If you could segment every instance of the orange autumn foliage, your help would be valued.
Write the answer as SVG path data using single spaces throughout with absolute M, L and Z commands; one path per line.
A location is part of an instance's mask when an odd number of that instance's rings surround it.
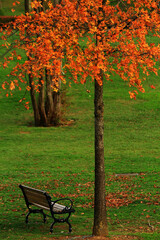
M 122 7 L 118 1 L 116 5 L 108 0 L 83 0 L 77 1 L 67 0 L 63 0 L 55 6 L 49 1 L 48 6 L 45 11 L 37 12 L 35 8 L 43 7 L 40 0 L 32 0 L 32 11 L 25 15 L 17 16 L 14 22 L 7 25 L 5 29 L 1 29 L 3 41 L 5 41 L 5 46 L 8 47 L 7 37 L 11 35 L 18 28 L 18 37 L 12 45 L 14 45 L 14 50 L 10 52 L 10 56 L 5 58 L 2 66 L 7 67 L 10 61 L 16 58 L 21 61 L 21 56 L 16 53 L 16 49 L 20 49 L 24 50 L 28 58 L 22 62 L 18 62 L 11 72 L 9 78 L 11 91 L 14 89 L 12 85 L 15 79 L 25 84 L 27 89 L 29 89 L 26 82 L 25 75 L 30 73 L 34 80 L 34 88 L 38 93 L 40 86 L 39 80 L 45 73 L 44 69 L 53 77 L 52 80 L 56 85 L 59 78 L 64 83 L 69 79 L 65 79 L 64 72 L 69 70 L 75 83 L 79 81 L 83 84 L 89 78 L 92 80 L 96 79 L 101 85 L 102 83 L 99 73 L 102 71 L 107 80 L 111 80 L 114 74 L 118 74 L 123 80 L 127 81 L 131 88 L 130 93 L 131 98 L 135 98 L 137 91 L 133 90 L 135 88 L 144 93 L 142 83 L 145 77 L 140 76 L 140 68 L 146 76 L 151 70 L 157 75 L 156 62 L 160 61 L 160 45 L 150 44 L 146 41 L 146 37 L 150 32 L 160 38 L 160 16 L 159 1 L 145 0 L 130 1 L 125 0 Z M 87 39 L 87 44 L 82 48 L 80 44 L 80 39 L 85 35 Z M 3 82 L 3 88 L 8 86 Z M 53 87 L 53 91 L 57 89 Z

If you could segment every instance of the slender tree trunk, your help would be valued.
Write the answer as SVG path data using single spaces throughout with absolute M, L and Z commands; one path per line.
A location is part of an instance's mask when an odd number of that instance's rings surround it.
M 38 106 L 35 92 L 33 82 L 34 81 L 32 76 L 30 73 L 28 76 L 29 80 L 29 84 L 30 88 L 31 88 L 30 93 L 32 104 L 33 109 L 34 113 L 34 118 L 35 126 L 39 126 L 40 124 L 40 117 L 39 110 Z M 25 13 L 28 13 L 30 10 L 30 0 L 26 0 L 24 1 L 25 9 Z
M 107 225 L 106 207 L 105 192 L 105 178 L 104 157 L 104 143 L 103 139 L 104 131 L 104 116 L 103 91 L 103 85 L 99 85 L 97 81 L 95 79 L 95 97 L 94 101 L 95 115 L 95 184 L 94 205 L 94 218 L 93 235 L 100 236 L 105 236 L 108 234 Z M 101 71 L 101 78 L 103 78 L 103 74 Z
M 58 125 L 60 121 L 61 113 L 61 91 L 60 93 L 61 85 L 61 80 L 59 80 L 59 84 L 58 88 L 59 88 L 57 92 L 53 92 L 53 96 L 54 108 L 53 118 L 52 120 L 54 125 Z M 56 5 L 61 3 L 61 0 L 53 0 L 54 7 L 55 5 L 56 7 Z
M 95 80 L 94 106 L 95 122 L 95 182 L 94 203 L 94 216 L 93 235 L 98 236 L 108 236 L 107 217 L 106 204 L 105 191 L 105 177 L 104 156 L 104 113 L 103 92 L 103 72 L 100 68 L 100 71 L 99 76 L 102 83 L 101 85 L 98 83 L 96 79 Z M 101 21 L 102 20 L 99 20 L 97 25 L 97 29 L 98 29 L 96 36 L 96 43 L 97 47 L 100 43 L 103 43 L 103 36 L 98 33 L 101 32 L 99 28 Z M 104 13 L 103 10 L 100 6 L 99 10 L 99 14 L 103 14 L 104 17 Z M 102 3 L 104 6 L 107 0 L 103 0 Z M 97 55 L 97 64 L 100 57 L 100 56 Z
M 55 125 L 55 126 L 59 124 L 61 115 L 61 96 L 60 91 L 61 83 L 59 79 L 59 88 L 57 92 L 53 92 L 53 88 L 54 82 L 52 82 L 52 76 L 45 69 L 45 80 L 44 82 L 42 78 L 39 79 L 39 86 L 40 84 L 39 91 L 39 96 L 36 96 L 36 92 L 34 90 L 34 86 L 32 83 L 34 80 L 31 73 L 30 75 L 29 73 L 29 84 L 31 89 L 30 93 L 34 115 L 35 126 L 42 126 L 46 127 L 48 126 Z M 25 13 L 29 12 L 30 10 L 30 4 L 31 0 L 24 0 L 25 9 Z M 44 4 L 44 0 L 39 0 L 43 6 L 37 9 L 36 8 L 37 14 L 38 13 L 45 10 Z M 53 2 L 55 6 L 61 2 L 60 0 L 54 0 Z M 44 84 L 45 82 L 46 80 L 46 84 Z
M 93 235 L 100 236 L 108 236 L 107 219 L 106 205 L 105 192 L 105 177 L 104 156 L 104 113 L 103 92 L 103 72 L 100 68 L 99 78 L 100 77 L 102 84 L 100 85 L 95 78 L 95 94 L 94 98 L 95 130 L 95 182 L 94 203 L 94 218 Z M 96 44 L 97 46 L 101 43 L 103 42 L 103 36 L 98 34 L 96 34 Z M 99 21 L 97 27 L 98 30 L 101 21 Z M 100 57 L 100 56 L 97 55 L 97 64 Z M 99 12 L 103 12 L 102 8 L 99 8 Z M 105 0 L 103 0 L 103 4 L 105 4 Z
M 51 77 L 47 72 L 46 70 L 46 102 L 45 106 L 47 118 L 48 124 L 51 123 L 52 118 L 53 114 L 54 105 L 53 98 L 53 91 L 51 87 L 52 81 Z
M 40 84 L 39 91 L 39 100 L 38 105 L 40 117 L 40 125 L 46 127 L 48 123 L 47 120 L 47 118 L 45 108 L 45 88 L 43 80 L 43 78 L 42 78 L 40 79 L 39 80 L 39 86 Z
M 55 126 L 59 124 L 61 115 L 61 94 L 59 90 L 57 91 L 59 92 L 53 92 L 53 99 L 54 105 L 53 116 L 52 121 Z
M 30 12 L 30 0 L 24 0 L 25 12 L 26 13 Z
M 55 5 L 56 7 L 56 5 L 61 3 L 61 0 L 53 0 L 54 7 Z
M 33 83 L 33 79 L 31 75 L 29 73 L 29 81 L 30 89 L 31 87 L 30 93 L 32 104 L 33 109 L 34 113 L 35 126 L 39 126 L 40 124 L 40 118 L 39 111 L 37 103 L 36 96 L 33 84 L 31 83 Z

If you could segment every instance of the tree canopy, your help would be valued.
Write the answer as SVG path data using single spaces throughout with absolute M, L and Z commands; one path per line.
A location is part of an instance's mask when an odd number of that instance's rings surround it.
M 53 90 L 56 91 L 56 85 L 59 78 L 65 83 L 66 80 L 61 70 L 62 59 L 66 59 L 63 62 L 63 70 L 69 69 L 75 82 L 80 80 L 83 84 L 89 76 L 92 80 L 95 79 L 101 84 L 99 73 L 102 70 L 107 80 L 112 79 L 112 74 L 116 73 L 124 80 L 129 82 L 129 86 L 137 88 L 130 91 L 131 98 L 135 98 L 138 89 L 143 92 L 142 82 L 145 78 L 140 75 L 140 68 L 147 76 L 151 70 L 157 74 L 157 69 L 154 62 L 159 61 L 160 53 L 159 47 L 153 43 L 149 44 L 146 40 L 146 35 L 151 32 L 155 35 L 159 37 L 159 20 L 160 16 L 157 2 L 141 0 L 137 1 L 131 1 L 127 0 L 123 1 L 123 8 L 121 1 L 96 0 L 92 1 L 88 0 L 74 1 L 65 0 L 55 6 L 49 1 L 48 8 L 44 11 L 35 11 L 43 7 L 40 1 L 31 1 L 32 11 L 25 15 L 17 16 L 15 22 L 7 26 L 5 30 L 1 29 L 3 33 L 2 39 L 6 41 L 4 45 L 9 49 L 10 45 L 6 38 L 14 31 L 18 29 L 19 40 L 15 40 L 12 44 L 14 50 L 10 52 L 10 56 L 5 57 L 4 68 L 14 59 L 21 60 L 21 55 L 16 53 L 16 49 L 24 49 L 28 58 L 24 63 L 18 63 L 13 69 L 8 80 L 2 84 L 4 89 L 7 85 L 12 93 L 14 87 L 19 87 L 19 82 L 25 83 L 27 90 L 31 90 L 25 79 L 25 74 L 31 74 L 34 78 L 33 84 L 35 91 L 39 91 L 40 85 L 39 79 L 44 75 L 44 68 L 53 76 Z M 87 45 L 82 50 L 79 40 L 87 31 Z M 96 41 L 100 42 L 96 47 Z

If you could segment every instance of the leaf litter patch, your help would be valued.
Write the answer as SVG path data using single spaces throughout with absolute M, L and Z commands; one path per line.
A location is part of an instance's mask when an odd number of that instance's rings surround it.
M 123 235 L 119 235 L 117 236 L 108 237 L 96 236 L 77 236 L 73 237 L 67 236 L 65 238 L 63 237 L 55 238 L 55 240 L 62 240 L 66 239 L 71 240 L 123 240 L 127 239 L 128 240 L 139 239 L 143 239 L 136 236 Z

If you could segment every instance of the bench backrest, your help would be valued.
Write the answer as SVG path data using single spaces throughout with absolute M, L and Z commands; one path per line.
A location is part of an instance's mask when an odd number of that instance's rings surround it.
M 23 185 L 19 185 L 19 186 L 22 190 L 28 209 L 30 205 L 34 205 L 44 209 L 46 210 L 50 210 L 51 204 L 50 206 L 51 201 L 51 197 L 44 191 L 28 187 L 28 186 Z

